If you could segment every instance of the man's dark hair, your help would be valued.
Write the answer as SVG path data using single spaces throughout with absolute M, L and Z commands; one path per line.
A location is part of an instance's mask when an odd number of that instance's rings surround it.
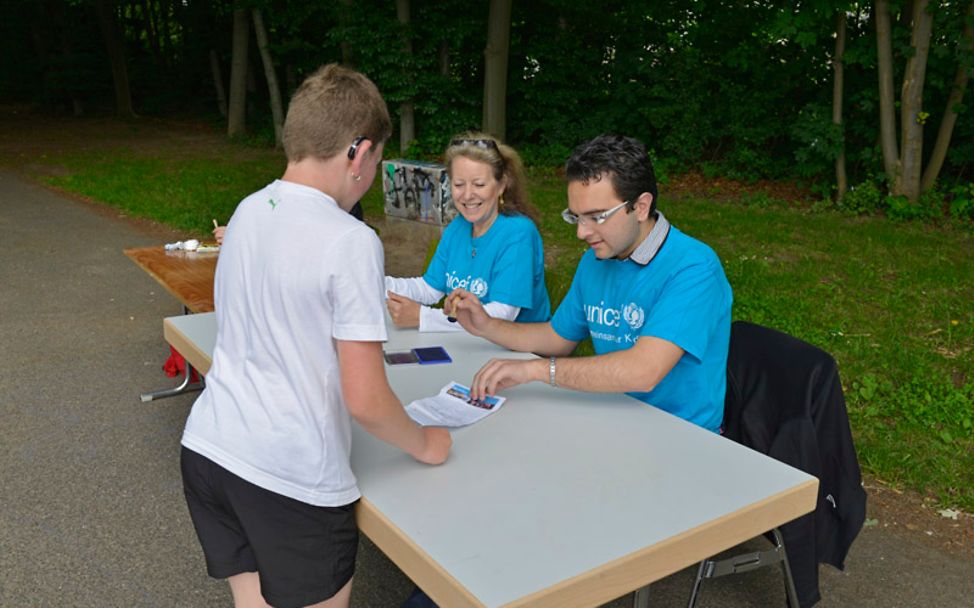
M 644 192 L 649 192 L 653 197 L 650 212 L 652 216 L 657 206 L 658 190 L 652 162 L 643 143 L 634 138 L 618 135 L 604 134 L 577 146 L 567 161 L 565 170 L 567 180 L 584 182 L 597 181 L 608 175 L 616 193 L 623 201 L 633 201 Z

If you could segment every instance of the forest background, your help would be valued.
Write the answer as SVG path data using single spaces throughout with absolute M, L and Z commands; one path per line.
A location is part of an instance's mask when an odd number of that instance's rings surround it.
M 138 133 L 139 125 L 160 118 L 203 123 L 224 130 L 238 148 L 257 150 L 241 163 L 236 156 L 103 148 L 97 154 L 64 152 L 37 161 L 62 168 L 43 178 L 48 183 L 180 228 L 203 232 L 212 217 L 226 218 L 240 198 L 280 173 L 279 131 L 289 95 L 307 74 L 328 61 L 350 64 L 373 78 L 389 103 L 397 129 L 385 155 L 435 160 L 453 133 L 480 128 L 501 136 L 521 151 L 531 169 L 532 195 L 542 211 L 551 299 L 561 301 L 581 247 L 556 218 L 565 201 L 558 169 L 576 143 L 603 132 L 622 132 L 647 141 L 664 188 L 691 178 L 705 185 L 679 201 L 680 226 L 711 244 L 723 258 L 736 296 L 734 316 L 777 327 L 834 353 L 842 369 L 853 427 L 864 469 L 883 483 L 917 489 L 941 506 L 974 511 L 974 120 L 968 108 L 974 43 L 974 2 L 882 1 L 877 2 L 726 0 L 639 2 L 355 0 L 329 2 L 158 0 L 4 0 L 0 6 L 0 102 L 26 104 L 62 118 L 116 115 Z M 772 190 L 742 188 L 729 198 L 719 190 L 728 183 L 780 185 Z M 381 195 L 374 190 L 365 201 L 367 214 L 381 214 Z

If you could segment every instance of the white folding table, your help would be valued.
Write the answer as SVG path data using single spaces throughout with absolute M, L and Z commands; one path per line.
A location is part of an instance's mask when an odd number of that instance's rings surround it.
M 453 431 L 454 448 L 446 464 L 436 467 L 425 466 L 354 425 L 352 464 L 363 497 L 356 512 L 361 530 L 442 607 L 583 607 L 600 605 L 814 510 L 817 496 L 818 479 L 624 395 L 581 393 L 533 383 L 504 391 L 507 401 L 500 411 L 475 425 Z M 437 345 L 445 347 L 454 363 L 387 367 L 391 386 L 404 403 L 434 394 L 451 379 L 468 385 L 475 371 L 491 357 L 532 357 L 511 352 L 464 333 L 424 333 L 389 326 L 388 350 Z M 213 313 L 166 318 L 165 338 L 203 373 L 207 372 L 217 333 Z

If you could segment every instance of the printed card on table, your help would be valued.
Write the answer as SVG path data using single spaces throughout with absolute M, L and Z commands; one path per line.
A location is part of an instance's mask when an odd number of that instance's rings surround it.
M 437 395 L 413 401 L 405 407 L 407 414 L 415 421 L 423 426 L 460 427 L 474 423 L 495 412 L 503 405 L 505 398 L 497 396 L 489 396 L 482 400 L 470 398 L 470 388 L 455 382 L 451 382 L 441 389 Z

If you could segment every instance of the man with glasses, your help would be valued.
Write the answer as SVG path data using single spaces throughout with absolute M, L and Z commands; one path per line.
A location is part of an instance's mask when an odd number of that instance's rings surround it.
M 468 331 L 513 350 L 542 354 L 547 358 L 530 360 L 493 359 L 472 380 L 471 395 L 478 398 L 533 380 L 588 392 L 623 392 L 716 433 L 722 423 L 732 294 L 718 257 L 708 246 L 675 229 L 657 209 L 657 187 L 652 164 L 642 143 L 630 137 L 602 135 L 577 147 L 565 165 L 569 206 L 561 215 L 591 247 L 579 262 L 571 287 L 549 323 L 516 324 L 488 317 L 476 297 L 459 288 L 451 294 L 445 307 Z M 580 340 L 591 337 L 596 356 L 568 357 Z

